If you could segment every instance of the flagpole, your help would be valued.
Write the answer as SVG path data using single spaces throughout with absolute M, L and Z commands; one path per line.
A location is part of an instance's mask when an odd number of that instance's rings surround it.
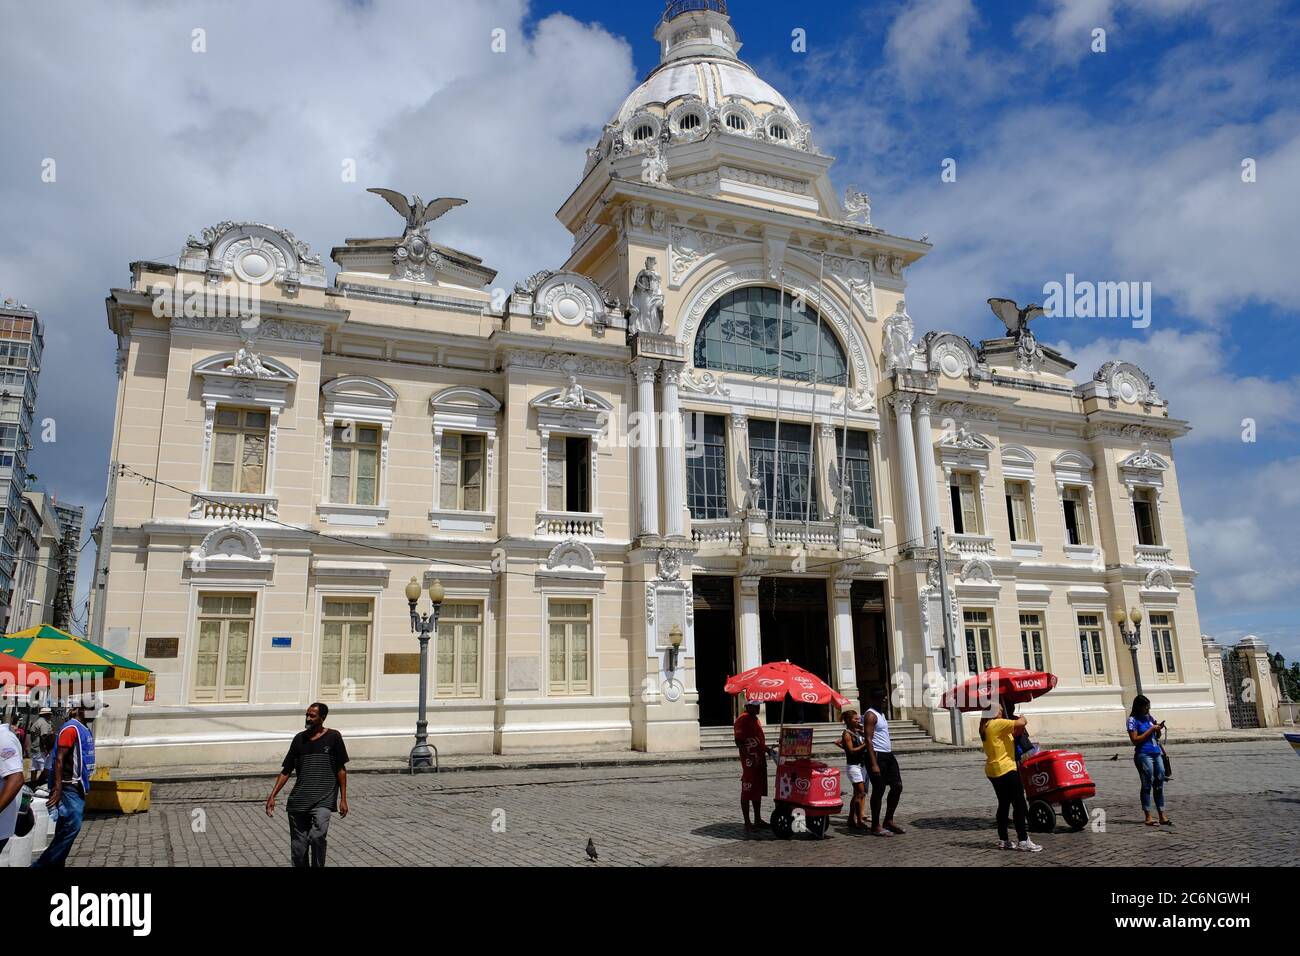
M 810 413 L 810 432 L 808 478 L 805 503 L 804 528 L 805 545 L 808 540 L 813 481 L 815 480 L 814 471 L 817 399 L 817 380 L 820 370 L 821 324 L 822 319 L 820 311 L 824 293 L 824 253 L 823 251 L 819 268 L 817 315 L 817 326 L 815 360 L 810 381 L 812 388 L 812 395 Z
M 783 362 L 783 320 L 785 287 L 784 282 L 784 269 L 779 274 L 780 294 L 779 299 L 777 336 L 778 342 L 777 386 L 776 399 L 775 438 L 773 456 L 773 486 L 771 526 L 775 535 L 777 515 L 779 514 L 780 478 L 779 464 L 780 460 L 780 438 Z

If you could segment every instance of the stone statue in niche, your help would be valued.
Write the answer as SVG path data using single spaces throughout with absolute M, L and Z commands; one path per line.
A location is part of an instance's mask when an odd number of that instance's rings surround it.
M 652 256 L 646 258 L 645 267 L 638 274 L 635 280 L 631 300 L 629 323 L 629 334 L 643 333 L 654 334 L 665 334 L 666 326 L 663 316 L 664 297 L 661 291 L 661 279 L 656 270 L 656 258 Z
M 560 396 L 556 399 L 554 404 L 567 407 L 582 408 L 590 407 L 591 403 L 587 399 L 583 388 L 577 381 L 576 374 L 569 374 L 568 383 L 563 389 Z
M 226 371 L 243 376 L 257 378 L 271 378 L 274 373 L 265 367 L 254 349 L 260 325 L 260 317 L 248 317 L 240 321 L 240 332 L 241 346 L 237 351 L 231 364 L 226 367 Z

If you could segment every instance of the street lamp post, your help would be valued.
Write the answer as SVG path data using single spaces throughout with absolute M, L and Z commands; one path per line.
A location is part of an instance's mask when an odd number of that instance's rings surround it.
M 1130 650 L 1137 694 L 1143 694 L 1138 658 L 1138 648 L 1141 642 L 1141 628 L 1143 617 L 1143 613 L 1140 607 L 1135 606 L 1126 613 L 1122 606 L 1117 606 L 1114 611 L 1116 621 L 1121 637 Z M 1126 627 L 1131 622 L 1132 627 Z
M 410 607 L 412 632 L 418 636 L 420 647 L 419 693 L 418 715 L 414 745 L 409 756 L 409 770 L 413 773 L 437 769 L 436 760 L 436 747 L 431 748 L 428 742 L 426 709 L 428 674 L 428 643 L 431 634 L 436 632 L 445 591 L 439 579 L 435 578 L 428 590 L 432 606 L 432 614 L 423 614 L 417 611 L 417 605 L 421 592 L 421 587 L 416 577 L 412 576 L 404 591 Z

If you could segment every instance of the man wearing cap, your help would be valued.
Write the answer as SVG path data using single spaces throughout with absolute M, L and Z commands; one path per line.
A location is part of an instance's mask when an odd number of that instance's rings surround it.
M 32 867 L 63 867 L 82 826 L 86 798 L 95 764 L 95 748 L 93 736 L 85 723 L 86 709 L 79 700 L 72 705 L 70 717 L 57 734 L 49 764 L 50 791 L 47 804 L 52 814 L 57 811 L 57 823 L 53 840 Z
M 31 769 L 30 785 L 34 788 L 39 785 L 46 772 L 47 766 L 47 755 L 53 745 L 53 729 L 50 721 L 51 711 L 49 707 L 41 707 L 37 718 L 30 725 L 28 734 Z
M 0 722 L 0 852 L 2 852 L 9 839 L 14 835 L 20 806 L 23 777 L 23 758 L 21 746 L 16 736 L 6 724 Z
M 734 737 L 742 766 L 741 787 L 741 803 L 746 832 L 767 826 L 761 815 L 761 798 L 767 794 L 767 771 L 765 735 L 759 717 L 760 704 L 755 701 L 747 701 L 744 711 L 734 723 Z M 753 809 L 753 824 L 750 816 L 751 804 Z

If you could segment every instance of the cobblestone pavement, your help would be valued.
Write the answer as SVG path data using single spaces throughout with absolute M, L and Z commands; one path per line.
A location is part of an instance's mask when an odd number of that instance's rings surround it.
M 1010 856 L 994 849 L 994 800 L 977 753 L 905 754 L 901 760 L 905 790 L 898 818 L 909 833 L 888 839 L 850 833 L 839 815 L 825 840 L 778 841 L 767 832 L 747 837 L 739 821 L 737 767 L 725 764 L 504 771 L 468 771 L 444 775 L 354 774 L 349 782 L 351 815 L 331 822 L 328 857 L 330 865 L 588 865 L 583 850 L 591 837 L 600 852 L 599 865 L 743 865 L 752 863 L 814 865 L 999 865 Z M 1045 852 L 1015 855 L 1015 862 L 1033 865 L 1296 865 L 1300 857 L 1300 760 L 1281 743 L 1204 744 L 1181 747 L 1173 755 L 1177 777 L 1168 786 L 1168 807 L 1174 828 L 1143 827 L 1136 770 L 1128 756 L 1111 749 L 1083 750 L 1099 794 L 1089 807 L 1104 811 L 1104 830 L 1073 833 L 1060 824 L 1056 833 L 1037 837 Z M 283 793 L 273 820 L 265 817 L 264 804 L 276 768 L 269 767 L 262 779 L 157 783 L 150 812 L 130 817 L 90 814 L 70 860 L 73 865 L 283 866 L 289 861 Z

